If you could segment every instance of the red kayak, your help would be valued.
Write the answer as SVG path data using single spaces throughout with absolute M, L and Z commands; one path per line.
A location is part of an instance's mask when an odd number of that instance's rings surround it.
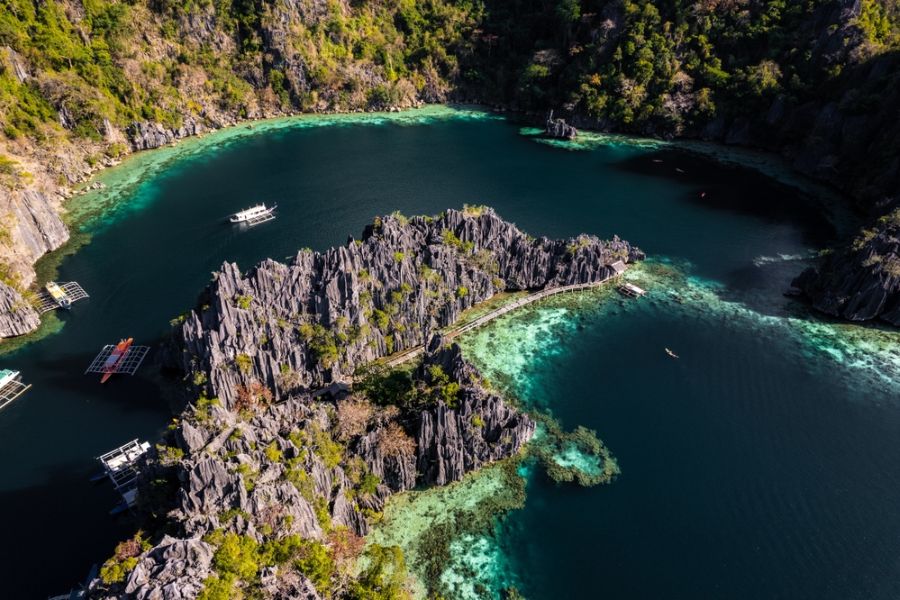
M 104 373 L 101 379 L 101 383 L 105 383 L 116 371 L 119 364 L 124 358 L 133 342 L 133 338 L 120 340 L 102 366 Z

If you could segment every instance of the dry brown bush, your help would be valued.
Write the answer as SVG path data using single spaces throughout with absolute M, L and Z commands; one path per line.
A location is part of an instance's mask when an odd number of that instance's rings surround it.
M 241 385 L 236 388 L 237 396 L 235 403 L 235 410 L 240 411 L 256 408 L 260 406 L 266 406 L 271 402 L 273 395 L 270 389 L 269 389 L 257 381 L 253 381 L 246 386 Z
M 403 429 L 398 423 L 392 422 L 379 432 L 378 441 L 379 448 L 384 456 L 412 456 L 415 452 L 416 446 L 415 442 Z
M 352 396 L 337 403 L 337 431 L 339 439 L 344 440 L 363 435 L 366 431 L 374 411 L 372 404 L 365 397 Z

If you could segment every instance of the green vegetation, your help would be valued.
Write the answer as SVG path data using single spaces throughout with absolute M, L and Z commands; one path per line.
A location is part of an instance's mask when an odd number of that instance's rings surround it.
M 181 461 L 184 456 L 184 451 L 179 447 L 157 444 L 156 447 L 160 460 L 163 465 L 172 465 Z
M 449 377 L 439 365 L 432 365 L 427 369 L 431 387 L 429 392 L 434 399 L 443 401 L 448 407 L 453 408 L 457 407 L 460 384 L 456 382 L 451 382 Z
M 837 22 L 827 31 L 809 26 L 820 15 L 838 14 L 833 0 L 746 2 L 710 2 L 642 0 L 556 0 L 549 2 L 526 0 L 511 5 L 503 0 L 487 0 L 478 52 L 464 73 L 467 83 L 502 99 L 515 98 L 521 108 L 541 110 L 560 105 L 602 120 L 612 127 L 628 131 L 677 133 L 688 127 L 696 128 L 718 117 L 757 116 L 780 94 L 791 105 L 815 97 L 838 76 L 843 66 L 823 57 L 822 37 L 832 34 L 852 40 L 852 31 L 839 31 Z M 864 44 L 857 56 L 864 57 L 900 46 L 900 4 L 895 0 L 864 0 L 855 23 L 863 32 Z
M 374 544 L 367 548 L 364 558 L 368 565 L 362 572 L 357 579 L 350 584 L 349 597 L 355 600 L 402 600 L 410 597 L 404 588 L 407 571 L 402 550 L 396 546 L 384 547 Z
M 442 239 L 444 244 L 456 248 L 465 254 L 468 254 L 472 252 L 474 248 L 474 243 L 470 241 L 463 241 L 451 230 L 446 229 L 442 231 Z
M 58 134 L 56 109 L 65 105 L 67 116 L 62 125 L 74 136 L 101 140 L 106 120 L 122 128 L 134 121 L 154 121 L 177 127 L 184 116 L 201 113 L 206 103 L 244 115 L 257 101 L 272 98 L 275 105 L 311 108 L 321 102 L 343 108 L 382 107 L 406 101 L 427 86 L 444 89 L 458 70 L 458 58 L 479 16 L 479 6 L 469 1 L 449 1 L 348 4 L 343 10 L 336 3 L 328 4 L 326 12 L 314 18 L 301 18 L 304 9 L 296 13 L 289 32 L 275 48 L 261 30 L 282 26 L 275 15 L 260 2 L 208 0 L 182 3 L 169 0 L 93 0 L 83 3 L 83 17 L 57 1 L 3 0 L 0 4 L 0 46 L 10 46 L 36 77 L 19 82 L 11 58 L 0 58 L 0 117 L 5 135 L 12 139 L 23 135 L 41 138 Z M 236 51 L 221 52 L 222 45 L 194 32 L 191 24 L 213 13 L 220 33 L 236 40 Z M 297 85 L 297 75 L 272 62 L 272 55 L 299 55 L 312 88 Z M 249 64 L 261 64 L 261 89 L 257 90 L 241 75 Z M 185 90 L 189 73 L 203 71 L 205 81 L 199 89 Z M 164 59 L 151 60 L 153 46 L 164 43 L 173 47 Z M 372 75 L 377 84 L 366 90 Z
M 240 308 L 244 310 L 250 309 L 253 299 L 253 295 L 238 295 L 235 299 L 236 305 Z
M 323 367 L 329 368 L 335 364 L 340 357 L 340 353 L 337 342 L 336 333 L 320 324 L 305 324 L 300 325 L 298 329 L 300 335 L 307 343 L 310 351 L 315 359 L 321 363 Z
M 425 381 L 417 381 L 413 376 L 413 367 L 389 369 L 374 363 L 361 367 L 354 375 L 354 389 L 363 394 L 375 404 L 381 406 L 395 406 L 403 410 L 418 410 L 442 400 L 449 408 L 456 408 L 459 399 L 460 385 L 456 382 L 451 382 L 449 376 L 437 365 L 431 365 L 428 369 Z
M 362 600 L 399 600 L 407 598 L 403 589 L 407 570 L 400 548 L 374 545 L 367 549 L 364 558 L 366 565 L 357 578 L 347 583 L 362 546 L 362 541 L 344 528 L 335 528 L 326 543 L 293 535 L 270 538 L 261 543 L 249 536 L 219 529 L 207 535 L 205 541 L 216 547 L 212 562 L 213 574 L 204 583 L 204 588 L 199 597 L 206 600 L 226 600 L 258 597 L 260 574 L 263 568 L 277 566 L 281 575 L 293 571 L 308 578 L 322 597 L 330 597 L 337 586 L 349 586 L 349 592 L 340 596 Z M 225 522 L 240 513 L 236 512 L 219 519 Z
M 245 354 L 239 354 L 235 357 L 234 361 L 239 371 L 246 374 L 251 372 L 253 364 L 251 357 Z
M 209 398 L 202 394 L 197 400 L 194 407 L 194 417 L 201 423 L 205 423 L 209 421 L 210 415 L 209 411 L 211 407 L 220 405 L 220 402 L 218 398 Z
M 120 543 L 116 547 L 114 555 L 103 564 L 100 570 L 100 578 L 107 585 L 123 582 L 128 575 L 138 563 L 138 556 L 152 547 L 142 532 L 138 531 L 133 538 Z
M 332 438 L 328 431 L 322 429 L 316 426 L 311 426 L 311 435 L 312 447 L 316 453 L 322 460 L 326 467 L 330 469 L 339 465 L 343 458 L 344 450 L 343 446 Z
M 585 488 L 612 481 L 620 472 L 617 461 L 593 431 L 579 425 L 573 432 L 564 432 L 558 422 L 548 415 L 533 411 L 530 416 L 538 422 L 545 433 L 529 445 L 529 452 L 540 461 L 548 476 L 557 483 L 570 482 L 574 481 Z

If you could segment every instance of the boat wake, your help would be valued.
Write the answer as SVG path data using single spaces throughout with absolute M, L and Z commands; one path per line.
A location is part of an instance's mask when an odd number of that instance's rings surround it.
M 809 251 L 805 254 L 784 254 L 780 253 L 773 256 L 758 256 L 753 259 L 753 264 L 757 267 L 761 267 L 772 263 L 791 262 L 802 261 L 809 260 L 816 257 L 816 253 L 813 251 Z

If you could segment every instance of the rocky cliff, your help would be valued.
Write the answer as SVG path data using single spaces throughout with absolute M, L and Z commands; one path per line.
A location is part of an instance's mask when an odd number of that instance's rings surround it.
M 31 304 L 24 299 L 16 290 L 0 281 L 0 337 L 12 337 L 24 334 L 36 330 L 40 323 L 39 316 Z
M 451 99 L 491 102 L 514 110 L 544 115 L 549 107 L 558 107 L 565 118 L 546 123 L 548 135 L 570 137 L 577 127 L 664 137 L 683 136 L 761 148 L 782 154 L 796 169 L 841 188 L 873 219 L 897 205 L 900 174 L 898 139 L 900 8 L 886 0 L 816 0 L 806 3 L 727 2 L 667 3 L 644 0 L 601 0 L 594 3 L 524 0 L 511 12 L 506 2 L 353 3 L 306 0 L 237 3 L 56 0 L 0 12 L 0 277 L 22 289 L 34 280 L 33 262 L 40 254 L 60 246 L 68 236 L 59 215 L 74 186 L 123 155 L 247 119 L 312 111 L 352 111 L 405 107 Z
M 447 369 L 447 379 L 412 379 L 413 387 L 429 395 L 415 408 L 375 404 L 362 392 L 343 391 L 316 399 L 307 394 L 294 395 L 283 402 L 235 412 L 216 402 L 203 401 L 185 411 L 179 424 L 142 467 L 141 498 L 159 499 L 160 482 L 168 482 L 171 506 L 161 535 L 155 543 L 145 542 L 128 552 L 121 549 L 90 587 L 91 598 L 190 599 L 226 580 L 231 595 L 253 590 L 263 598 L 313 598 L 342 596 L 335 593 L 334 582 L 352 576 L 353 563 L 362 548 L 355 540 L 353 556 L 338 556 L 341 545 L 367 534 L 370 518 L 378 514 L 391 494 L 421 485 L 446 484 L 485 464 L 516 454 L 533 433 L 535 423 L 480 386 L 477 371 L 463 360 L 457 346 L 446 347 L 436 338 L 418 373 L 435 372 L 435 367 Z M 284 556 L 272 556 L 255 550 L 244 557 L 255 566 L 235 579 L 225 556 L 235 538 L 246 548 L 286 547 Z M 311 547 L 332 557 L 333 564 L 326 579 L 310 580 L 315 577 L 300 559 Z M 161 509 L 144 501 L 145 511 Z M 446 395 L 446 385 L 453 385 L 453 395 Z
M 516 455 L 535 432 L 535 422 L 484 387 L 482 375 L 462 357 L 460 348 L 429 332 L 454 323 L 462 311 L 500 291 L 538 288 L 604 279 L 613 262 L 640 260 L 643 253 L 620 239 L 607 242 L 586 235 L 568 240 L 533 239 L 498 217 L 490 208 L 468 208 L 432 218 L 385 216 L 366 228 L 361 239 L 323 253 L 300 252 L 289 266 L 266 260 L 244 277 L 234 265 L 225 265 L 202 295 L 199 308 L 175 326 L 172 358 L 184 371 L 197 398 L 140 466 L 139 509 L 156 533 L 122 542 L 90 586 L 89 597 L 167 600 L 254 595 L 263 598 L 369 597 L 373 589 L 403 588 L 403 566 L 395 551 L 363 546 L 363 537 L 391 494 L 420 486 L 449 484 L 481 466 Z M 390 371 L 371 362 L 387 353 L 424 343 L 423 359 L 408 368 Z
M 879 220 L 875 227 L 865 230 L 848 246 L 829 253 L 822 259 L 821 264 L 802 273 L 793 283 L 810 299 L 814 307 L 823 312 L 833 316 L 855 321 L 879 319 L 896 326 L 900 326 L 900 208 Z
M 298 389 L 313 388 L 352 377 L 356 368 L 377 358 L 424 343 L 429 333 L 454 322 L 464 310 L 502 291 L 524 290 L 601 280 L 612 272 L 611 264 L 619 259 L 628 262 L 644 258 L 640 250 L 617 238 L 607 242 L 588 236 L 567 240 L 533 239 L 486 208 L 471 208 L 464 211 L 450 210 L 435 218 L 391 216 L 379 218 L 363 232 L 362 238 L 322 253 L 301 250 L 289 265 L 267 260 L 243 275 L 237 265 L 225 263 L 201 298 L 198 308 L 187 314 L 176 335 L 173 363 L 185 372 L 197 389 L 218 397 L 228 408 L 234 405 L 238 393 L 257 383 L 273 389 L 276 399 Z

